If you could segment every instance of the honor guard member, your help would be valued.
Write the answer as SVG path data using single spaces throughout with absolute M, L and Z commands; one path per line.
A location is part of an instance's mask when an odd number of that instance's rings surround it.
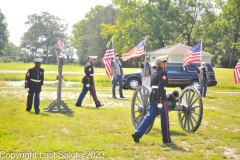
M 98 108 L 104 105 L 102 104 L 101 104 L 97 97 L 94 84 L 94 71 L 93 66 L 96 62 L 97 56 L 89 56 L 89 60 L 85 65 L 84 69 L 85 75 L 82 80 L 83 86 L 82 90 L 75 105 L 75 106 L 80 107 L 82 107 L 82 103 L 83 99 L 89 90 L 93 98 L 97 108 Z
M 139 125 L 137 129 L 132 135 L 134 142 L 139 143 L 139 140 L 147 130 L 153 123 L 155 118 L 160 112 L 161 116 L 161 121 L 162 135 L 162 139 L 163 143 L 170 143 L 172 142 L 170 137 L 169 126 L 168 108 L 167 103 L 165 86 L 167 85 L 168 81 L 167 74 L 164 70 L 165 66 L 166 68 L 168 56 L 162 56 L 160 57 L 155 59 L 156 61 L 155 63 L 157 67 L 152 73 L 151 76 L 151 84 L 152 90 L 150 96 L 149 105 L 149 109 L 148 113 L 144 118 L 140 125 Z
M 26 111 L 31 111 L 32 107 L 33 95 L 34 97 L 34 105 L 35 113 L 38 114 L 40 113 L 39 104 L 40 106 L 40 94 L 44 79 L 44 69 L 40 68 L 41 64 L 43 59 L 41 58 L 36 58 L 35 60 L 34 58 L 35 64 L 35 66 L 29 69 L 26 74 L 25 81 L 25 87 L 28 92 L 26 108 Z

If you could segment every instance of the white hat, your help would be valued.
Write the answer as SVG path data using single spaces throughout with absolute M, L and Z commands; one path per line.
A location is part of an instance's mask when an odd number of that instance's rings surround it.
M 38 62 L 42 63 L 43 59 L 41 58 L 36 58 L 35 57 L 34 62 Z
M 98 56 L 89 56 L 89 59 L 97 59 Z
M 155 58 L 154 61 L 161 62 L 167 62 L 168 58 L 168 55 L 164 55 L 166 56 L 160 56 Z

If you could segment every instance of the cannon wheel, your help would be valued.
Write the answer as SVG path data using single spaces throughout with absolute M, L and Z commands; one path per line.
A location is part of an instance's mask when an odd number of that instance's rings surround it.
M 183 105 L 184 107 L 183 111 L 178 111 L 178 117 L 181 127 L 186 131 L 191 132 L 195 132 L 199 127 L 200 126 L 203 114 L 203 106 L 202 99 L 198 90 L 198 89 L 192 86 L 187 86 L 182 92 L 182 93 L 179 98 L 178 102 L 179 104 L 177 105 Z
M 148 106 L 150 94 L 150 90 L 147 86 L 143 85 L 140 85 L 135 91 L 133 94 L 131 105 L 131 108 L 132 122 L 136 130 L 142 121 L 144 117 L 148 112 Z M 148 130 L 144 133 L 148 133 L 151 130 L 154 123 L 148 128 Z

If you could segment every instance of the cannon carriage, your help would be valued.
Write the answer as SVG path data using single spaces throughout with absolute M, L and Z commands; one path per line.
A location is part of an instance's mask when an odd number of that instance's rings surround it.
M 199 127 L 201 123 L 203 114 L 203 106 L 202 99 L 199 92 L 197 88 L 193 86 L 186 86 L 182 91 L 180 95 L 178 91 L 167 92 L 167 99 L 168 107 L 169 111 L 177 111 L 178 117 L 179 122 L 182 129 L 188 132 L 195 132 Z M 148 112 L 149 106 L 150 88 L 144 85 L 142 85 L 137 88 L 133 94 L 131 105 L 132 122 L 136 130 L 138 126 L 139 126 L 142 121 L 144 117 Z M 152 129 L 153 123 L 148 129 L 146 132 L 147 134 Z

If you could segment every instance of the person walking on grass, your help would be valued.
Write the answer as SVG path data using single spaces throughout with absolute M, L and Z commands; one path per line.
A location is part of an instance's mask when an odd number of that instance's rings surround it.
M 94 71 L 93 66 L 96 62 L 97 56 L 89 56 L 89 60 L 85 65 L 84 69 L 85 75 L 82 80 L 83 86 L 82 90 L 79 96 L 75 105 L 75 106 L 80 107 L 82 107 L 82 102 L 88 91 L 90 91 L 91 94 L 93 98 L 96 105 L 96 108 L 102 107 L 103 106 L 98 99 L 96 94 L 94 82 Z
M 162 139 L 163 143 L 171 143 L 173 142 L 170 137 L 169 125 L 168 106 L 167 101 L 166 92 L 165 88 L 168 82 L 167 74 L 168 73 L 163 70 L 167 66 L 167 62 L 168 56 L 161 56 L 163 57 L 155 58 L 156 62 L 155 63 L 157 67 L 158 68 L 154 70 L 151 75 L 151 83 L 152 89 L 149 100 L 149 108 L 148 113 L 140 124 L 136 130 L 132 135 L 132 137 L 135 143 L 139 143 L 140 139 L 150 126 L 153 124 L 154 120 L 158 114 L 159 112 L 161 115 L 161 121 L 162 135 Z
M 32 108 L 33 97 L 34 95 L 34 104 L 35 114 L 39 114 L 40 112 L 39 105 L 40 107 L 40 94 L 44 79 L 44 69 L 40 68 L 41 64 L 43 59 L 41 58 L 37 58 L 33 60 L 35 61 L 35 66 L 29 69 L 28 70 L 25 77 L 25 89 L 26 89 L 28 93 L 26 107 L 26 111 L 30 112 Z

